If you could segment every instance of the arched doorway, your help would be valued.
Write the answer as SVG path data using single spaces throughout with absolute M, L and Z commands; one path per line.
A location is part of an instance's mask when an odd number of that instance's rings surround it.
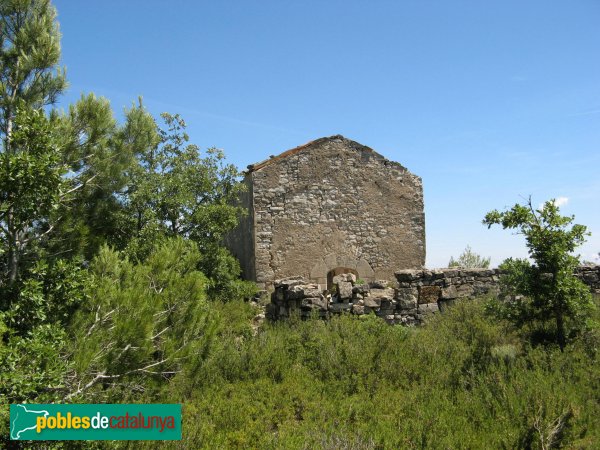
M 338 275 L 350 273 L 355 275 L 358 280 L 359 276 L 358 272 L 354 269 L 353 269 L 346 267 L 336 267 L 328 272 L 327 275 L 327 289 L 331 289 L 333 286 L 333 278 Z

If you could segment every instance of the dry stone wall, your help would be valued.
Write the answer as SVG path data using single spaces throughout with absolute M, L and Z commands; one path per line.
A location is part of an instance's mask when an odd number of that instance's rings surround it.
M 400 270 L 395 273 L 396 282 L 380 281 L 358 284 L 354 274 L 342 274 L 334 277 L 334 288 L 327 291 L 322 290 L 321 285 L 311 282 L 300 276 L 283 279 L 275 282 L 270 304 L 267 309 L 267 316 L 272 319 L 285 318 L 297 313 L 302 317 L 318 316 L 324 318 L 344 312 L 361 315 L 373 312 L 391 324 L 415 325 L 421 323 L 429 315 L 438 312 L 456 299 L 477 297 L 488 294 L 496 296 L 499 292 L 499 280 L 502 273 L 501 269 L 470 269 L 449 268 L 432 270 Z M 600 266 L 581 266 L 576 273 L 589 287 L 593 293 L 600 294 Z
M 588 265 L 580 266 L 576 271 L 575 275 L 579 278 L 586 284 L 590 287 L 592 292 L 600 296 L 600 265 L 592 265 Z

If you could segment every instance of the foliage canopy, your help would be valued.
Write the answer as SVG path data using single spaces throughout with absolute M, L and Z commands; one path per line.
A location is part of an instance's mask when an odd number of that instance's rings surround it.
M 572 253 L 582 244 L 589 233 L 584 225 L 572 224 L 574 216 L 560 216 L 558 207 L 553 200 L 545 202 L 541 208 L 535 209 L 530 199 L 526 205 L 515 204 L 510 210 L 502 212 L 495 210 L 488 213 L 483 222 L 489 227 L 496 224 L 500 225 L 505 229 L 515 229 L 524 236 L 531 260 L 509 258 L 500 267 L 506 271 L 504 281 L 511 294 L 524 297 L 508 303 L 505 312 L 519 325 L 532 322 L 553 320 L 555 324 L 555 340 L 562 349 L 565 345 L 570 333 L 576 333 L 585 326 L 592 304 L 589 288 L 573 275 L 580 258 Z
M 490 263 L 490 258 L 485 258 L 474 252 L 472 250 L 470 246 L 467 246 L 463 252 L 456 260 L 452 257 L 451 257 L 447 267 L 479 268 L 488 268 Z

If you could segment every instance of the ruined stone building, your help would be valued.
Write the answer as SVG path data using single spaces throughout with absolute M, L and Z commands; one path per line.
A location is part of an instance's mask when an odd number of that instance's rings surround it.
M 421 268 L 425 261 L 425 230 L 422 181 L 399 163 L 388 160 L 368 147 L 338 135 L 319 139 L 249 166 L 244 179 L 247 189 L 240 199 L 249 212 L 227 240 L 228 246 L 241 263 L 244 277 L 264 287 L 270 287 L 274 280 L 298 275 L 326 287 L 337 274 L 352 273 L 366 282 L 379 279 L 393 279 L 395 270 Z

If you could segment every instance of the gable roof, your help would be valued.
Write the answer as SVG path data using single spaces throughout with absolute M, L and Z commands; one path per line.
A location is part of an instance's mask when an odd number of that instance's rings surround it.
M 332 135 L 334 136 L 324 137 L 314 140 L 302 145 L 283 152 L 276 156 L 272 156 L 268 159 L 247 166 L 247 172 L 250 173 L 261 169 L 275 162 L 293 155 L 313 146 L 326 142 L 335 141 L 342 141 L 354 149 L 368 152 L 385 163 L 396 165 L 405 170 L 408 170 L 399 163 L 388 160 L 371 148 L 363 145 L 355 141 L 348 139 L 341 135 Z

